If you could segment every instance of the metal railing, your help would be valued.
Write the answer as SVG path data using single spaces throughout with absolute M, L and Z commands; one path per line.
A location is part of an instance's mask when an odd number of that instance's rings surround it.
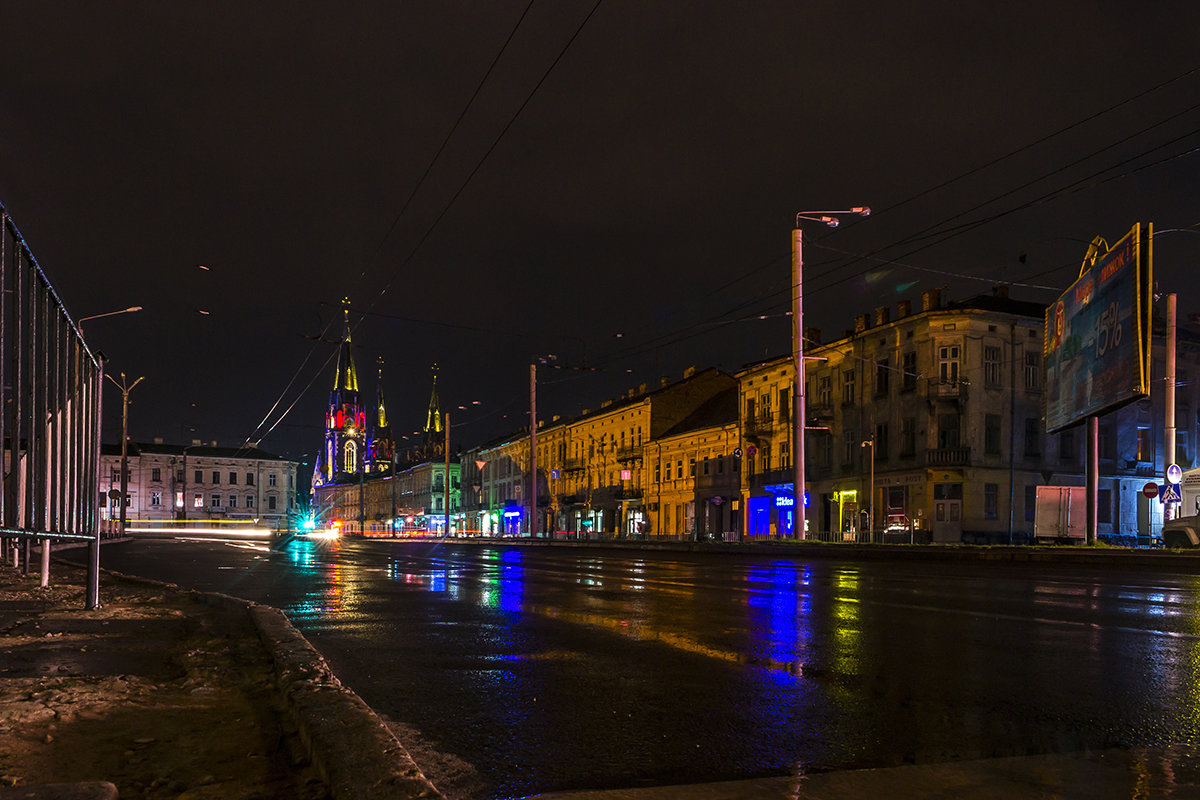
M 20 560 L 27 575 L 33 541 L 42 541 L 42 584 L 48 585 L 50 542 L 86 542 L 91 546 L 86 601 L 88 609 L 98 607 L 99 548 L 98 501 L 103 360 L 90 350 L 5 208 L 0 204 L 0 444 L 0 476 L 0 537 L 14 565 Z

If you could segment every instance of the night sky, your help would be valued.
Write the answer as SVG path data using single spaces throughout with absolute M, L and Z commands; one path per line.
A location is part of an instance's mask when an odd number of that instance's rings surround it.
M 861 313 L 940 287 L 953 300 L 1011 281 L 1012 297 L 1048 302 L 1074 279 L 1088 241 L 1100 234 L 1115 242 L 1139 219 L 1164 230 L 1200 225 L 1200 4 L 1193 2 L 835 4 L 831 3 L 447 2 L 433 3 L 7 3 L 0 15 L 0 197 L 75 319 L 140 304 L 144 311 L 85 322 L 87 341 L 107 354 L 109 371 L 145 377 L 132 396 L 130 431 L 136 439 L 262 441 L 262 447 L 300 460 L 318 448 L 343 295 L 351 297 L 361 387 L 373 398 L 376 357 L 386 359 L 385 388 L 396 433 L 409 435 L 423 424 L 434 361 L 456 444 L 473 446 L 526 424 L 529 360 L 549 354 L 581 370 L 544 372 L 538 416 L 570 415 L 692 365 L 732 369 L 789 350 L 790 233 L 797 212 L 870 205 L 876 213 L 835 230 L 807 226 L 804 321 L 833 339 Z M 1181 314 L 1200 310 L 1193 285 L 1200 242 L 1194 228 L 1157 239 L 1155 273 L 1162 291 L 1179 291 Z M 119 393 L 109 391 L 106 440 L 119 440 Z

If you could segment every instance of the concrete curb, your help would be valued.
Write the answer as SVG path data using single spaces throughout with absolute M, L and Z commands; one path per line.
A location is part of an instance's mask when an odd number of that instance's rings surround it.
M 361 698 L 340 683 L 321 655 L 280 610 L 228 595 L 187 589 L 176 584 L 105 570 L 107 575 L 130 582 L 167 589 L 194 597 L 204 604 L 248 614 L 272 660 L 278 688 L 306 752 L 336 800 L 409 800 L 417 797 L 438 800 L 443 797 L 421 771 L 389 728 Z

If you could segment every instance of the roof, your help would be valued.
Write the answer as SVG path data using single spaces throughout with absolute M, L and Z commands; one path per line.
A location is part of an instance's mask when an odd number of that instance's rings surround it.
M 661 434 L 660 439 L 703 429 L 738 423 L 738 388 L 735 386 L 717 393 L 711 397 L 685 418 Z
M 130 442 L 127 451 L 129 456 L 148 455 L 164 455 L 183 456 L 186 449 L 188 455 L 215 458 L 229 458 L 233 459 L 287 461 L 282 457 L 254 447 L 243 447 L 239 448 L 204 445 L 184 445 Z M 101 448 L 102 455 L 121 455 L 121 446 L 115 443 L 104 443 Z

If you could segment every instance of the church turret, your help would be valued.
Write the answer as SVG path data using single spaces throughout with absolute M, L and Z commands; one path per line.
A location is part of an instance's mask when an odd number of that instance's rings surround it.
M 325 448 L 319 461 L 322 483 L 328 483 L 337 476 L 357 474 L 363 470 L 367 454 L 365 450 L 367 419 L 359 397 L 357 376 L 353 358 L 348 298 L 343 299 L 343 333 L 333 388 L 330 393 L 325 423 Z M 318 480 L 314 474 L 314 486 Z
M 393 458 L 394 445 L 388 420 L 384 396 L 382 372 L 383 368 L 383 360 L 380 356 L 378 363 L 376 402 L 372 421 L 368 451 L 368 463 L 367 468 L 369 472 L 381 472 L 391 467 Z
M 440 453 L 443 446 L 443 420 L 440 408 L 437 383 L 438 375 L 438 365 L 433 364 L 433 385 L 427 418 L 423 433 L 422 447 L 427 454 Z

